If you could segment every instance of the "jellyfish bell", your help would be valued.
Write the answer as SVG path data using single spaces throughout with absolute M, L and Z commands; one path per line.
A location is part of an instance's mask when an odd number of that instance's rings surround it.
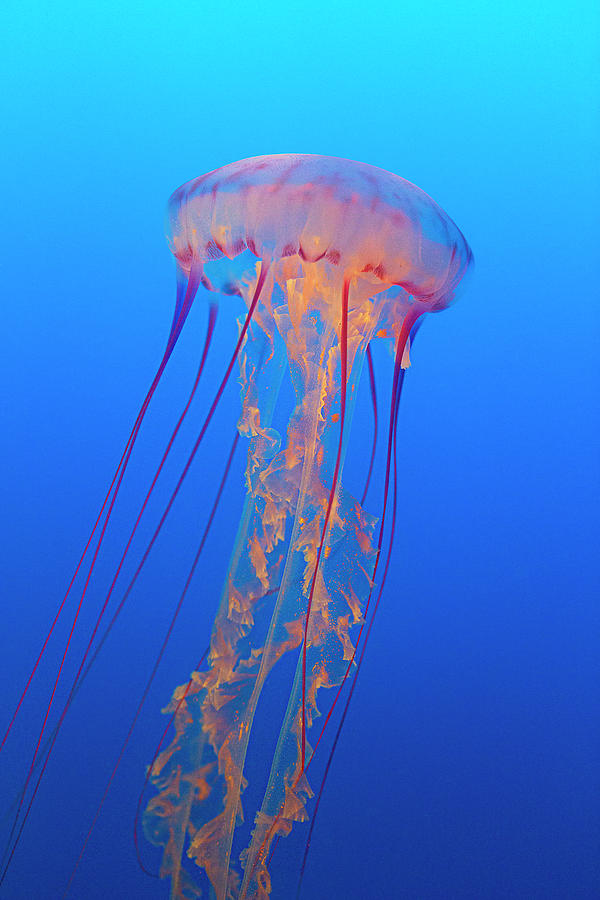
M 155 792 L 144 809 L 143 828 L 150 841 L 162 849 L 161 877 L 169 879 L 171 900 L 199 897 L 208 884 L 218 900 L 266 900 L 271 892 L 269 861 L 278 840 L 315 814 L 325 781 L 315 793 L 310 783 L 312 760 L 326 749 L 336 708 L 343 710 L 333 749 L 346 714 L 385 583 L 395 529 L 396 493 L 395 439 L 399 397 L 409 359 L 410 340 L 423 314 L 444 309 L 453 301 L 473 258 L 460 230 L 422 190 L 393 174 L 366 164 L 325 156 L 282 154 L 238 161 L 187 183 L 172 194 L 167 211 L 168 242 L 177 264 L 176 305 L 164 355 L 137 417 L 98 518 L 1 744 L 6 740 L 88 551 L 93 555 L 71 629 L 73 633 L 117 495 L 147 409 L 201 285 L 211 300 L 206 338 L 197 377 L 136 518 L 49 745 L 43 746 L 50 699 L 17 809 L 8 850 L 7 871 L 63 719 L 103 642 L 101 623 L 146 506 L 192 400 L 207 358 L 216 319 L 216 297 L 241 298 L 248 311 L 239 321 L 238 336 L 194 444 L 147 547 L 106 630 L 110 631 L 132 590 L 181 489 L 235 366 L 241 388 L 241 411 L 235 427 L 235 436 L 200 544 L 133 721 L 106 789 L 111 783 L 197 568 L 239 437 L 246 437 L 245 501 L 207 651 L 186 684 L 177 687 L 168 705 L 169 725 L 146 773 Z M 383 495 L 368 508 L 365 503 L 376 443 L 361 501 L 343 487 L 342 477 L 361 372 L 367 358 L 376 421 L 376 395 L 370 344 L 376 339 L 390 340 L 394 351 L 387 428 Z M 281 677 L 286 706 L 274 752 L 264 755 L 266 789 L 257 809 L 244 811 L 245 763 L 257 707 L 266 680 Z M 254 826 L 235 855 L 233 840 L 245 815 Z M 296 665 L 291 679 L 277 663 L 285 657 Z M 287 409 L 280 388 L 286 379 L 292 384 Z M 70 642 L 69 636 L 52 693 L 54 697 Z
M 243 160 L 223 167 L 183 185 L 170 198 L 167 216 L 168 240 L 175 257 L 186 272 L 194 262 L 209 271 L 211 262 L 224 256 L 232 260 L 247 248 L 263 259 L 279 260 L 296 255 L 307 262 L 328 261 L 353 278 L 370 272 L 387 285 L 400 285 L 418 301 L 433 309 L 442 308 L 470 265 L 471 253 L 461 232 L 429 196 L 411 183 L 391 173 L 366 164 L 325 156 L 284 154 Z

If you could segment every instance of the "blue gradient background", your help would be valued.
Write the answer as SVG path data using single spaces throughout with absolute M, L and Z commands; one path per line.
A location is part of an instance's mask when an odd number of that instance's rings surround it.
M 174 299 L 174 269 L 163 235 L 163 211 L 170 192 L 182 182 L 232 160 L 269 152 L 305 151 L 359 159 L 396 172 L 426 190 L 455 220 L 475 250 L 476 268 L 465 295 L 453 309 L 428 319 L 419 336 L 403 399 L 400 424 L 401 524 L 389 586 L 318 819 L 303 895 L 306 900 L 392 898 L 416 900 L 598 898 L 599 779 L 598 582 L 598 200 L 598 15 L 595 2 L 260 3 L 248 4 L 22 2 L 0 12 L 2 256 L 2 619 L 0 657 L 2 720 L 9 717 L 83 545 L 166 340 Z M 128 724 L 195 548 L 236 417 L 237 387 L 232 385 L 149 570 L 68 718 L 1 899 L 59 898 Z M 139 872 L 132 848 L 132 816 L 145 769 L 164 724 L 158 710 L 191 669 L 207 640 L 242 501 L 240 453 L 193 592 L 70 895 L 75 898 L 165 898 L 168 886 Z M 197 302 L 141 434 L 82 624 L 89 629 L 122 539 L 190 386 L 205 330 L 206 303 Z M 221 314 L 204 391 L 135 546 L 137 558 L 232 348 L 238 307 L 228 299 Z M 25 771 L 54 669 L 50 661 L 42 670 L 2 762 L 0 796 L 5 810 Z M 293 896 L 301 843 L 290 837 L 274 856 L 274 900 Z M 371 423 L 367 391 L 360 400 L 347 484 L 357 491 Z M 382 394 L 391 377 L 391 360 L 380 352 L 375 360 Z M 156 870 L 157 854 L 143 842 L 148 865 Z M 54 664 L 64 631 L 51 646 Z

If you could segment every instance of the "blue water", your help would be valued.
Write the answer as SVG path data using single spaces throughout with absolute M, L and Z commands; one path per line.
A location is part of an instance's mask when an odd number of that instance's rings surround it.
M 390 581 L 317 821 L 303 892 L 305 900 L 396 898 L 409 900 L 594 898 L 600 896 L 598 573 L 598 218 L 598 12 L 595 4 L 418 2 L 213 4 L 25 2 L 0 12 L 2 157 L 2 525 L 1 722 L 8 721 L 89 532 L 166 340 L 174 303 L 174 267 L 163 237 L 163 211 L 170 192 L 182 182 L 225 163 L 262 153 L 300 151 L 358 159 L 398 173 L 426 190 L 461 227 L 475 253 L 476 270 L 460 303 L 424 323 L 406 382 L 400 421 L 400 526 Z M 236 421 L 237 388 L 230 389 L 154 559 L 67 719 L 0 896 L 4 900 L 61 897 L 185 577 Z M 72 888 L 72 898 L 166 898 L 167 885 L 140 872 L 132 847 L 133 815 L 147 765 L 164 725 L 160 711 L 175 685 L 184 682 L 206 644 L 240 510 L 243 460 L 240 451 L 197 581 Z M 193 379 L 206 324 L 206 304 L 197 302 L 141 434 L 65 674 L 72 676 L 121 544 Z M 59 630 L 1 760 L 0 795 L 7 811 L 28 766 L 67 626 Z M 171 485 L 235 340 L 236 300 L 223 302 L 204 393 L 164 480 Z M 273 866 L 275 900 L 294 896 L 301 845 L 279 846 Z M 166 487 L 152 505 L 133 553 L 130 574 L 156 519 Z M 366 389 L 353 424 L 358 448 L 371 426 Z M 392 359 L 380 352 L 375 361 L 383 392 L 391 377 Z M 159 856 L 142 840 L 145 864 L 156 872 Z

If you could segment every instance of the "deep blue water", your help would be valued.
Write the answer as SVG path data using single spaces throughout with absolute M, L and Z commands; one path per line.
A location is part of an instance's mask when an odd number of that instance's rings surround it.
M 317 152 L 364 161 L 398 173 L 427 191 L 459 225 L 474 250 L 476 267 L 465 294 L 453 308 L 424 322 L 406 381 L 400 420 L 401 511 L 392 572 L 316 825 L 303 893 L 306 900 L 392 898 L 411 900 L 581 900 L 600 896 L 598 524 L 598 132 L 599 15 L 594 3 L 342 3 L 172 4 L 24 0 L 0 12 L 2 104 L 2 500 L 0 669 L 2 722 L 8 721 L 91 527 L 166 340 L 174 303 L 174 267 L 163 236 L 163 211 L 170 192 L 184 181 L 236 159 L 272 152 Z M 236 420 L 237 386 L 232 385 L 152 563 L 67 719 L 0 896 L 4 900 L 60 897 L 182 585 Z M 144 773 L 164 724 L 159 710 L 190 671 L 207 641 L 242 502 L 243 455 L 240 451 L 197 581 L 70 894 L 78 899 L 167 897 L 167 886 L 138 870 L 132 843 L 133 814 Z M 130 523 L 193 379 L 206 324 L 206 303 L 199 297 L 143 427 L 66 671 L 71 675 Z M 7 811 L 26 772 L 66 628 L 55 639 L 0 762 L 0 796 Z M 164 484 L 172 484 L 235 339 L 235 318 L 242 309 L 223 302 L 210 368 L 194 418 L 184 430 Z M 298 869 L 298 842 L 273 857 L 274 899 L 293 897 Z M 354 421 L 358 455 L 371 421 L 366 388 Z M 139 558 L 167 486 L 152 505 L 131 559 Z M 375 359 L 381 386 L 391 380 L 392 360 L 382 352 Z M 142 842 L 148 867 L 157 870 L 157 853 Z

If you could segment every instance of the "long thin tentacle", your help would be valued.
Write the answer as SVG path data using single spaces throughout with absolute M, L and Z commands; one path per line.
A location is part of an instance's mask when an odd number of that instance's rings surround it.
M 320 542 L 318 546 L 315 564 L 310 586 L 304 628 L 304 633 L 302 649 L 302 704 L 301 727 L 301 773 L 305 767 L 306 743 L 306 661 L 308 632 L 312 605 L 318 572 L 334 500 L 337 489 L 343 443 L 346 408 L 348 312 L 349 290 L 349 281 L 345 278 L 342 293 L 342 310 L 340 342 L 341 376 L 340 433 L 334 471 Z
M 366 351 L 369 374 L 370 391 L 373 411 L 373 437 L 371 454 L 368 472 L 360 503 L 363 508 L 369 488 L 373 470 L 376 452 L 378 433 L 378 411 L 375 376 L 371 348 L 369 343 Z

